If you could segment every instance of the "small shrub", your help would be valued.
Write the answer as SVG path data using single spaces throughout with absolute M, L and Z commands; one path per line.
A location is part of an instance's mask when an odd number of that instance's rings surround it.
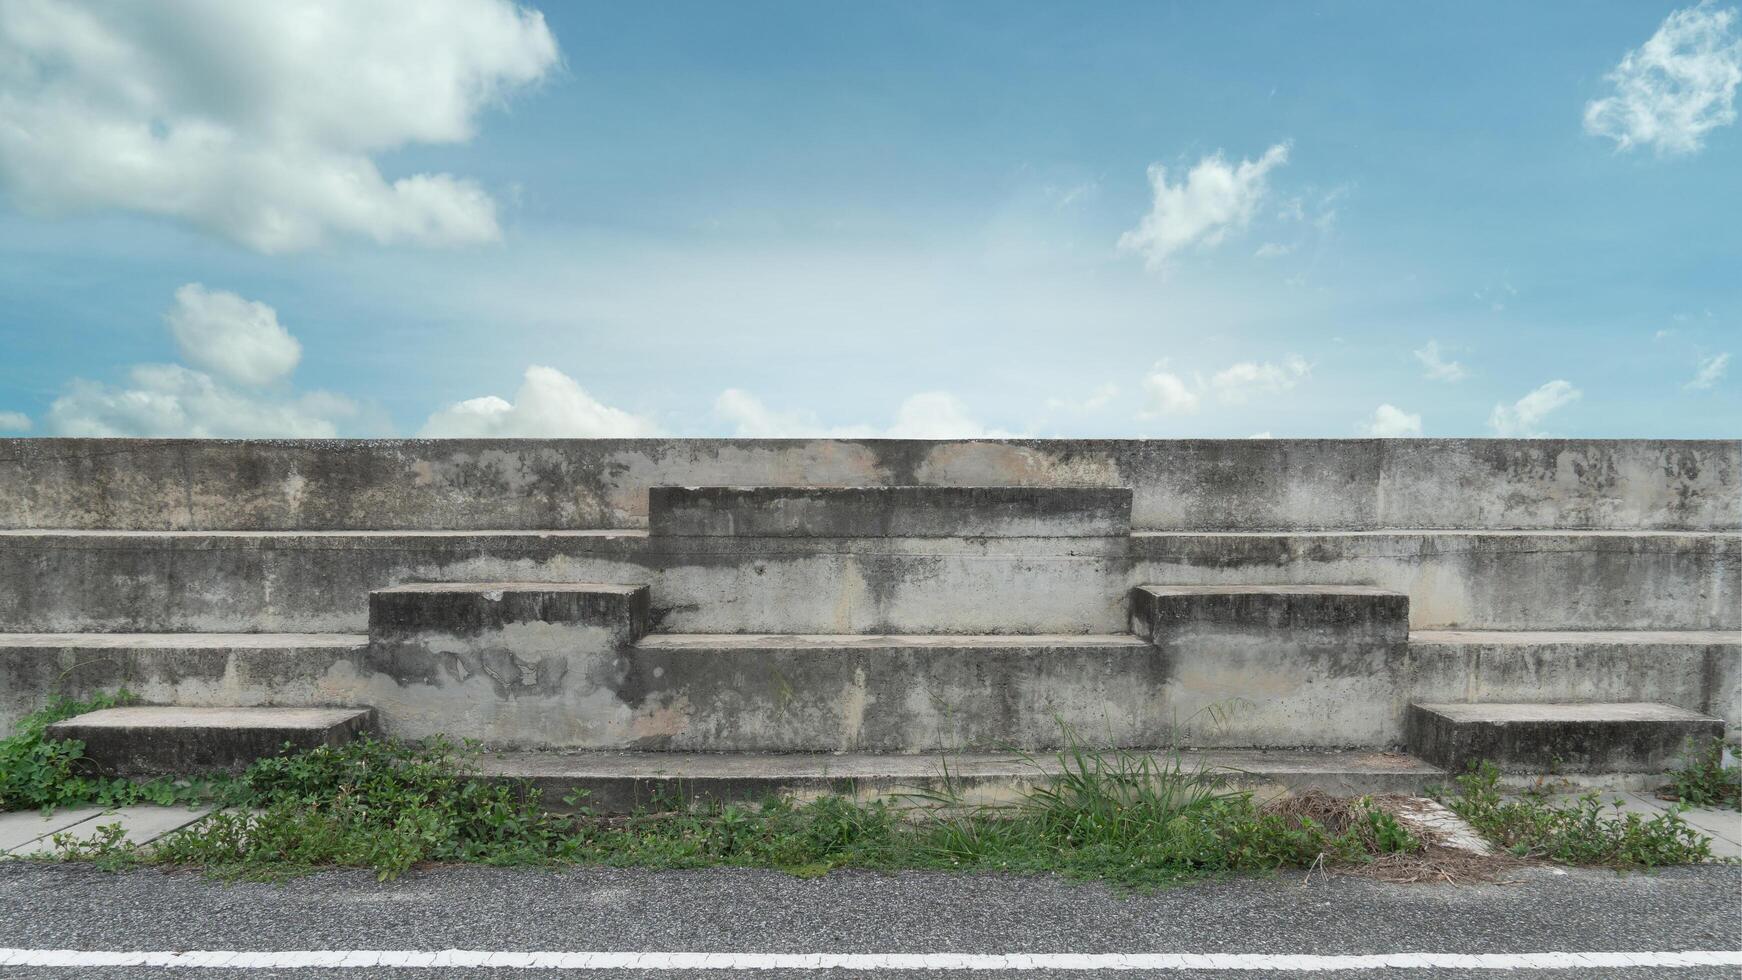
M 76 740 L 51 740 L 44 735 L 49 724 L 84 713 L 129 703 L 134 698 L 125 690 L 79 702 L 58 696 L 42 709 L 20 719 L 12 735 L 0 740 L 0 811 L 34 809 L 47 811 L 68 806 L 85 805 L 109 807 L 148 803 L 166 805 L 195 800 L 213 794 L 215 785 L 210 780 L 183 784 L 164 778 L 135 782 L 100 773 L 84 755 L 84 745 Z
M 1586 793 L 1571 805 L 1561 805 L 1542 797 L 1507 798 L 1499 792 L 1497 768 L 1486 762 L 1455 780 L 1456 795 L 1446 801 L 1449 807 L 1490 840 L 1520 857 L 1542 858 L 1564 864 L 1621 867 L 1646 867 L 1694 863 L 1710 859 L 1710 842 L 1682 819 L 1679 807 L 1649 819 L 1622 810 L 1621 800 L 1606 805 L 1598 793 Z
M 1742 766 L 1726 766 L 1724 762 L 1725 744 L 1721 739 L 1711 738 L 1702 746 L 1690 746 L 1690 760 L 1688 766 L 1670 772 L 1670 783 L 1660 791 L 1660 796 L 1693 806 L 1742 809 Z

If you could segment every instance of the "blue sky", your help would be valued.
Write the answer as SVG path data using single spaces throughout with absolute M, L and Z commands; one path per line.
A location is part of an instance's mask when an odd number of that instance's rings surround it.
M 1722 4 L 1580 3 L 1497 4 L 553 3 L 519 7 L 497 0 L 355 0 L 258 7 L 221 0 L 169 0 L 124 11 L 70 0 L 19 0 L 0 11 L 0 296 L 0 435 L 894 435 L 1738 437 L 1742 427 L 1742 136 L 1733 105 L 1742 70 L 1742 18 Z

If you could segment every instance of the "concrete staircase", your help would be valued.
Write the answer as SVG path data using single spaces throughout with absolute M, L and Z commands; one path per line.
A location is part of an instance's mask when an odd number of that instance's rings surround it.
M 237 766 L 274 722 L 264 714 L 234 714 L 226 728 L 198 727 L 193 709 L 367 707 L 388 734 L 482 739 L 490 771 L 622 807 L 665 789 L 724 796 L 937 787 L 946 770 L 954 786 L 993 799 L 1034 780 L 1065 736 L 1142 751 L 1180 744 L 1188 764 L 1220 769 L 1252 787 L 1370 791 L 1413 790 L 1482 753 L 1518 772 L 1539 765 L 1548 745 L 1569 773 L 1661 772 L 1685 738 L 1742 721 L 1742 504 L 1736 444 L 1473 442 L 1209 443 L 130 443 L 103 455 L 83 441 L 0 441 L 1 543 L 0 724 L 59 694 L 128 688 L 162 709 L 130 719 L 126 738 L 86 740 L 117 769 L 171 768 L 196 756 L 131 751 L 198 728 L 206 765 Z M 180 483 L 179 511 L 140 507 Z M 1574 705 L 1607 727 L 1567 727 Z M 1434 514 L 1468 523 L 1462 530 L 1427 529 Z M 730 486 L 812 480 L 844 486 Z M 84 467 L 85 481 L 66 479 L 67 457 Z

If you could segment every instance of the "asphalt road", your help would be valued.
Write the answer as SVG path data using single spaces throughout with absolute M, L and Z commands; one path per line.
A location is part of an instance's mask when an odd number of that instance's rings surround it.
M 278 885 L 214 883 L 193 875 L 144 871 L 110 874 L 86 866 L 0 862 L 0 948 L 106 950 L 482 950 L 863 953 L 1221 953 L 1322 954 L 1742 950 L 1742 867 L 1708 866 L 1645 874 L 1529 869 L 1512 883 L 1458 886 L 1382 884 L 1354 878 L 1297 875 L 1202 883 L 1142 895 L 1055 879 L 981 875 L 837 873 L 814 881 L 755 871 L 642 872 L 601 869 L 534 871 L 464 867 L 420 871 L 396 882 L 377 883 L 369 873 L 327 873 Z M 184 969 L 0 967 L 0 976 L 221 978 L 387 976 L 428 979 L 464 976 L 791 977 L 806 971 L 495 971 L 487 969 Z M 1527 977 L 1737 977 L 1737 966 L 1681 968 L 1530 970 Z M 1442 969 L 1314 972 L 1312 977 L 1495 977 L 1495 970 Z M 1245 976 L 1249 973 L 1185 970 L 1154 974 L 1171 978 Z M 1021 977 L 1081 977 L 1099 974 L 1033 969 Z M 940 974 L 892 969 L 868 974 L 879 978 Z

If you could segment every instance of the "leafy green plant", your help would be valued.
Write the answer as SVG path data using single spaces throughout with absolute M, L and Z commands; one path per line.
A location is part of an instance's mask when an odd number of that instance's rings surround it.
M 1542 858 L 1564 864 L 1621 867 L 1647 867 L 1700 862 L 1711 858 L 1710 841 L 1687 824 L 1677 807 L 1650 819 L 1623 810 L 1619 799 L 1606 804 L 1598 793 L 1587 793 L 1566 806 L 1542 797 L 1509 798 L 1500 792 L 1498 770 L 1490 763 L 1484 763 L 1456 779 L 1454 795 L 1445 800 L 1448 806 L 1487 838 L 1520 857 Z
M 159 862 L 202 865 L 226 874 L 265 877 L 328 865 L 359 865 L 374 868 L 383 879 L 397 876 L 417 862 L 446 861 L 498 864 L 536 863 L 553 859 L 569 820 L 543 811 L 537 791 L 476 778 L 467 772 L 477 747 L 458 747 L 442 739 L 414 743 L 364 738 L 340 747 L 326 747 L 259 760 L 240 779 L 246 808 L 222 812 L 161 843 L 154 854 Z
M 100 772 L 84 755 L 84 745 L 80 741 L 48 739 L 46 729 L 55 722 L 91 711 L 127 704 L 134 698 L 124 689 L 113 694 L 101 694 L 83 702 L 56 696 L 43 708 L 19 720 L 12 735 L 0 740 L 0 811 L 31 809 L 51 810 L 75 805 L 118 806 L 146 803 L 166 805 L 209 797 L 216 791 L 214 781 L 179 782 L 168 779 L 130 781 Z
M 1688 765 L 1670 772 L 1670 782 L 1660 791 L 1660 795 L 1693 806 L 1742 809 L 1742 766 L 1726 766 L 1724 762 L 1725 744 L 1721 739 L 1711 738 L 1701 745 L 1689 747 Z

